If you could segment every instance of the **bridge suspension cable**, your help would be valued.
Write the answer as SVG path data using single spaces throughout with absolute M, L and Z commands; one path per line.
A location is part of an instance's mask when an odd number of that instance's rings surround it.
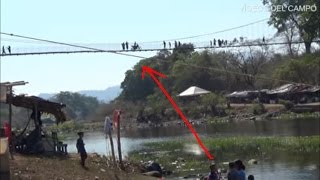
M 27 39 L 31 39 L 39 41 L 41 41 L 68 46 L 81 48 L 89 50 L 85 51 L 82 52 L 101 52 L 112 53 L 120 55 L 128 56 L 145 59 L 149 57 L 140 56 L 123 53 L 120 52 L 122 51 L 114 51 L 99 49 L 83 46 L 74 45 L 72 44 L 55 41 L 37 38 L 24 36 L 6 33 L 1 32 L 1 34 L 9 35 Z M 231 71 L 227 70 L 222 70 L 218 68 L 201 66 L 185 63 L 180 63 L 183 65 L 192 67 L 196 68 L 205 69 L 218 72 L 221 72 L 233 74 L 250 77 L 253 77 L 253 75 L 244 73 Z M 231 47 L 258 46 L 267 45 L 271 45 L 288 44 L 288 42 L 280 42 L 276 43 L 263 43 L 249 44 L 233 46 Z M 298 83 L 296 82 L 279 79 L 264 77 L 255 76 L 256 79 L 267 80 L 276 80 L 281 82 L 290 83 Z M 294 42 L 290 42 L 293 44 L 299 44 L 304 42 L 302 41 L 298 41 Z M 213 48 L 211 47 L 199 47 L 196 49 L 204 48 L 202 49 L 209 48 Z M 169 62 L 158 58 L 161 62 L 165 62 Z M 316 40 L 312 42 L 316 42 L 320 43 L 320 40 Z M 217 47 L 220 48 L 229 48 L 227 47 Z M 164 50 L 162 49 L 153 49 L 156 50 Z M 52 52 L 50 53 L 54 53 L 56 52 Z M 90 50 L 92 51 L 87 51 Z M 144 50 L 147 51 L 149 50 Z M 309 85 L 311 84 L 306 84 Z

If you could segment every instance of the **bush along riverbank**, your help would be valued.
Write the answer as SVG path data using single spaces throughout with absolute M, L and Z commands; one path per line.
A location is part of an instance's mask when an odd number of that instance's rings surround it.
M 306 113 L 296 113 L 288 111 L 280 111 L 268 112 L 261 115 L 255 115 L 249 111 L 238 111 L 230 110 L 230 112 L 228 111 L 229 116 L 218 117 L 220 116 L 210 116 L 205 118 L 197 119 L 191 119 L 190 123 L 194 125 L 207 124 L 225 124 L 234 122 L 245 121 L 253 121 L 276 120 L 283 120 L 306 119 L 320 119 L 320 112 Z M 65 136 L 71 134 L 75 134 L 80 131 L 87 132 L 92 132 L 103 131 L 104 122 L 87 122 L 83 121 L 79 122 L 71 120 L 60 124 L 54 124 L 46 127 L 45 130 L 49 132 L 52 131 L 59 132 L 61 136 Z M 122 123 L 122 129 L 143 128 L 157 127 L 161 126 L 164 127 L 176 125 L 183 125 L 183 122 L 179 119 L 168 121 L 165 119 L 161 120 L 161 123 L 154 124 L 144 123 L 139 123 L 131 119 L 130 123 Z
M 241 159 L 249 163 L 271 159 L 283 159 L 286 161 L 298 161 L 311 162 L 319 160 L 320 146 L 320 136 L 310 136 L 306 137 L 237 137 L 215 138 L 208 138 L 203 140 L 204 143 L 215 157 L 215 162 L 222 168 L 227 169 L 227 162 L 237 159 Z M 167 169 L 173 171 L 175 175 L 184 175 L 192 173 L 202 173 L 208 170 L 209 161 L 194 140 L 185 140 L 178 141 L 154 142 L 145 144 L 144 151 L 134 151 L 129 154 L 129 159 L 135 162 L 140 162 L 155 161 L 159 163 Z

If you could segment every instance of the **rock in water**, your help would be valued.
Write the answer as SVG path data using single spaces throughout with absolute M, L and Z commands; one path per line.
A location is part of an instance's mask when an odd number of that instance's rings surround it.
M 159 164 L 155 162 L 154 162 L 146 168 L 148 169 L 146 170 L 151 171 L 156 171 L 160 173 L 161 174 L 162 174 L 162 170 Z
M 258 161 L 255 159 L 250 159 L 248 162 L 248 164 L 258 164 Z

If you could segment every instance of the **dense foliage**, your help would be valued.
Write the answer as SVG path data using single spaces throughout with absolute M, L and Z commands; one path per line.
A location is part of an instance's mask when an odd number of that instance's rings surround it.
M 281 6 L 281 10 L 272 10 L 269 22 L 269 24 L 274 26 L 279 32 L 283 32 L 294 27 L 296 28 L 300 37 L 304 41 L 306 52 L 307 54 L 311 53 L 311 42 L 316 39 L 320 40 L 319 39 L 320 35 L 320 17 L 319 13 L 320 5 L 320 0 L 294 0 L 296 1 L 288 0 L 263 0 L 263 4 L 269 6 L 271 10 Z M 313 7 L 313 10 L 307 10 L 301 8 L 305 8 L 308 6 Z
M 144 101 L 152 99 L 161 95 L 152 79 L 148 77 L 144 80 L 141 79 L 141 66 L 146 65 L 167 75 L 169 77 L 160 80 L 170 93 L 174 96 L 191 86 L 197 86 L 216 93 L 220 92 L 225 93 L 240 90 L 255 89 L 272 88 L 276 86 L 290 82 L 305 83 L 316 85 L 319 83 L 320 53 L 316 52 L 312 54 L 292 57 L 276 54 L 264 47 L 260 47 L 255 49 L 250 49 L 242 52 L 222 51 L 204 51 L 200 52 L 194 51 L 188 51 L 187 53 L 174 51 L 171 53 L 166 51 L 166 56 L 163 56 L 161 51 L 157 56 L 140 61 L 133 69 L 127 71 L 125 79 L 120 86 L 124 89 L 118 99 L 132 101 Z M 157 98 L 154 102 L 160 102 Z
M 87 96 L 77 93 L 67 92 L 60 92 L 50 99 L 52 101 L 66 104 L 66 106 L 65 110 L 68 117 L 68 118 L 73 119 L 85 119 L 92 113 L 94 113 L 99 105 L 99 101 L 95 97 Z

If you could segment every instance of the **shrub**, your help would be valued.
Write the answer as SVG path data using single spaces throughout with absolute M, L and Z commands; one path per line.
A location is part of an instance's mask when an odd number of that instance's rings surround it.
M 287 110 L 291 110 L 294 106 L 294 103 L 290 101 L 284 100 L 279 100 L 279 103 L 283 105 L 284 105 Z
M 266 110 L 263 104 L 261 103 L 257 104 L 253 104 L 252 107 L 252 113 L 255 115 L 260 115 L 266 112 Z

